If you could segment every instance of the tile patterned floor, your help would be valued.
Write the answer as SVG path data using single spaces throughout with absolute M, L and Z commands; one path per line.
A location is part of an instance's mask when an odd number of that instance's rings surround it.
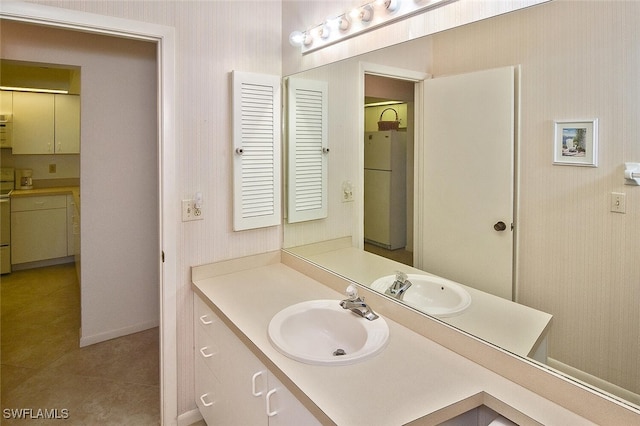
M 158 328 L 156 328 L 83 348 L 79 348 L 80 306 L 80 293 L 73 263 L 16 272 L 0 277 L 0 353 L 1 365 L 0 424 L 7 425 L 57 424 L 72 425 L 158 425 L 160 420 Z M 18 410 L 30 419 L 12 419 L 8 410 Z M 42 419 L 45 415 L 63 417 L 67 419 Z

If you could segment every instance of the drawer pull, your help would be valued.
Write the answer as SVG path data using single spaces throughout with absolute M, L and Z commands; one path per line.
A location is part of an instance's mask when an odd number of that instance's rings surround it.
M 268 417 L 272 417 L 276 415 L 278 412 L 277 410 L 272 410 L 271 407 L 271 396 L 276 393 L 277 389 L 274 388 L 267 393 L 266 398 L 266 413 Z
M 209 325 L 213 323 L 213 320 L 207 320 L 208 316 L 208 315 L 204 314 L 206 315 L 204 315 L 200 317 L 200 321 L 205 325 Z
M 216 352 L 206 353 L 205 354 L 205 350 L 209 348 L 205 346 L 200 349 L 200 352 L 204 358 L 208 358 L 212 357 L 215 353 Z
M 262 395 L 264 393 L 261 391 L 257 391 L 256 380 L 258 377 L 262 376 L 263 372 L 259 371 L 252 376 L 252 395 L 256 397 L 258 397 Z
M 205 401 L 205 397 L 209 396 L 207 395 L 209 394 L 204 394 L 200 396 L 200 400 L 205 407 L 209 407 L 213 405 L 214 403 L 213 401 L 207 402 Z

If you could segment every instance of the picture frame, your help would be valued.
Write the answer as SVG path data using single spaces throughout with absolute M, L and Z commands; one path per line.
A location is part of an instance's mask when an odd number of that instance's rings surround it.
M 597 167 L 598 163 L 598 119 L 591 119 L 589 120 L 560 120 L 554 121 L 554 157 L 553 161 L 554 165 L 569 165 L 578 166 Z

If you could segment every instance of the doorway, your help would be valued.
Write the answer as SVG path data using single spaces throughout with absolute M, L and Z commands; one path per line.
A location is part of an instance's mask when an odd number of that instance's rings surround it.
M 162 85 L 153 78 L 149 79 L 149 73 L 144 77 L 150 82 L 145 85 L 153 95 L 154 99 L 153 103 L 145 107 L 145 111 L 150 111 L 151 119 L 143 120 L 150 125 L 153 130 L 152 144 L 151 149 L 152 154 L 144 161 L 151 161 L 151 167 L 144 166 L 142 162 L 135 164 L 141 164 L 139 168 L 144 169 L 154 169 L 155 173 L 150 173 L 143 178 L 150 183 L 151 190 L 145 190 L 146 193 L 142 196 L 138 195 L 133 197 L 135 202 L 129 204 L 133 205 L 136 204 L 145 206 L 148 213 L 145 215 L 148 222 L 152 224 L 152 228 L 151 232 L 154 242 L 148 245 L 147 250 L 146 258 L 151 259 L 151 266 L 139 269 L 153 270 L 154 277 L 151 284 L 155 293 L 144 299 L 147 300 L 153 304 L 151 319 L 146 323 L 134 319 L 136 329 L 119 328 L 116 335 L 106 334 L 99 329 L 91 329 L 91 327 L 83 327 L 83 332 L 95 337 L 99 341 L 104 340 L 142 330 L 156 327 L 156 333 L 159 321 L 158 294 L 164 284 L 162 277 L 163 265 L 159 265 L 161 247 L 163 243 L 161 222 L 162 212 L 160 203 L 162 199 L 161 196 L 165 196 L 171 187 L 167 188 L 162 181 L 162 164 L 161 159 L 157 157 L 160 153 L 164 154 L 165 152 L 162 148 L 162 143 L 166 138 L 167 127 L 170 121 L 163 121 L 158 118 L 158 108 L 165 109 L 160 106 L 161 102 L 160 89 Z M 124 148 L 118 148 L 111 144 L 113 148 L 119 151 L 124 157 L 113 157 L 103 152 L 99 153 L 93 152 L 90 156 L 102 163 L 98 165 L 101 170 L 112 174 L 111 179 L 103 179 L 94 175 L 85 181 L 83 177 L 83 189 L 82 200 L 85 206 L 95 205 L 99 205 L 105 214 L 117 216 L 116 206 L 121 205 L 125 205 L 132 200 L 127 200 L 127 192 L 132 189 L 128 183 L 118 183 L 122 178 L 129 179 L 133 176 L 124 170 L 131 171 L 136 169 L 136 167 L 123 164 L 122 159 L 126 163 L 130 158 L 137 162 L 140 158 L 134 153 L 130 153 L 128 147 Z M 138 278 L 134 277 L 125 281 L 118 279 L 118 265 L 122 266 L 116 257 L 111 256 L 108 252 L 102 251 L 103 256 L 101 263 L 108 269 L 107 274 L 103 274 L 107 279 L 111 279 L 114 284 L 112 287 L 112 294 L 120 292 L 117 286 L 120 281 L 124 286 L 133 287 L 131 283 L 139 284 Z M 114 312 L 112 309 L 114 308 L 113 304 L 104 303 L 96 308 L 94 317 L 99 319 L 101 312 L 108 311 L 112 312 L 105 312 L 109 319 L 113 319 L 114 323 L 107 325 L 112 328 L 117 327 L 117 322 L 118 318 L 122 318 L 121 309 L 124 303 L 118 303 Z M 91 209 L 85 208 L 83 211 L 83 226 L 95 232 L 109 231 L 105 225 L 109 222 L 98 219 L 91 215 Z M 99 182 L 108 182 L 116 188 L 113 188 L 126 196 L 120 196 L 117 202 L 108 202 L 100 204 L 96 204 L 96 198 L 103 197 L 108 200 L 109 194 L 99 188 Z M 156 43 L 149 43 L 149 40 L 143 41 L 150 44 L 153 55 L 153 64 L 151 64 L 151 74 L 158 77 L 160 73 L 155 72 L 162 67 L 161 63 L 161 59 L 156 59 L 156 52 L 158 48 Z M 117 137 L 117 132 L 113 132 L 114 126 L 126 127 L 126 131 L 131 132 L 130 122 L 126 126 L 122 126 L 123 120 L 116 120 L 110 121 L 109 126 L 112 126 L 109 132 L 101 132 L 109 135 L 115 139 L 125 139 Z M 102 302 L 109 301 L 104 298 L 109 295 L 104 292 L 107 288 L 103 286 L 93 286 L 93 288 L 83 289 L 83 298 L 93 290 L 97 290 L 102 292 L 100 295 Z M 121 241 L 112 241 L 106 238 L 98 238 L 95 240 L 101 240 L 103 244 L 113 242 L 111 246 L 117 250 L 121 250 L 123 246 Z M 139 228 L 131 224 L 130 238 L 135 239 L 139 238 Z M 129 297 L 121 293 L 114 296 L 121 302 L 126 302 L 127 299 L 142 300 L 137 297 Z M 163 383 L 166 384 L 166 380 L 171 381 L 172 376 L 171 372 L 167 373 L 161 366 L 161 372 L 165 373 Z M 121 220 L 119 230 L 128 230 L 129 224 Z M 90 270 L 89 266 L 89 259 L 85 256 L 83 256 L 85 271 Z M 104 101 L 104 97 L 101 97 L 99 91 L 93 92 L 96 100 Z M 83 237 L 83 245 L 86 247 L 91 247 L 90 239 Z M 121 173 L 113 173 L 112 165 L 117 165 Z M 132 260 L 138 262 L 141 257 L 136 253 L 132 256 Z M 162 393 L 171 400 L 171 396 L 174 392 L 170 391 Z M 106 144 L 95 143 L 102 149 L 107 149 Z M 50 27 L 55 20 L 47 19 L 47 26 Z M 115 37 L 116 42 L 123 42 L 125 39 L 121 37 Z M 39 8 L 29 8 L 28 13 L 31 14 Z M 83 171 L 87 170 L 87 164 L 83 158 Z M 175 357 L 169 356 L 164 359 L 172 361 Z M 3 28 L 6 28 L 11 21 L 7 21 L 7 25 L 3 24 Z M 167 303 L 166 299 L 162 298 L 162 303 Z M 106 111 L 110 110 L 103 102 Z M 96 341 L 91 341 L 86 343 L 90 345 Z M 127 50 L 127 55 L 134 54 Z M 45 8 L 42 12 L 48 12 L 49 10 Z M 65 33 L 73 32 L 65 29 Z M 84 190 L 89 186 L 92 190 Z M 169 315 L 174 311 L 170 308 Z M 90 151 L 83 149 L 83 153 Z M 149 194 L 153 200 L 149 201 Z M 175 262 L 174 258 L 171 262 L 171 265 Z M 171 319 L 171 322 L 175 323 L 175 319 Z M 117 64 L 109 64 L 115 67 Z M 132 269 L 124 267 L 120 269 Z M 170 290 L 167 294 L 173 294 Z M 172 300 L 173 304 L 175 304 L 175 299 Z M 113 238 L 118 234 L 114 233 Z M 138 28 L 135 31 L 139 33 Z M 136 184 L 140 182 L 135 180 Z M 119 314 L 114 315 L 116 311 Z M 171 412 L 170 415 L 175 418 Z M 2 12 L 6 12 L 5 8 Z
M 43 26 L 81 30 L 89 33 L 110 35 L 138 40 L 154 41 L 157 45 L 158 57 L 157 71 L 158 117 L 158 167 L 159 171 L 158 190 L 160 197 L 160 247 L 162 251 L 162 261 L 158 263 L 160 278 L 160 355 L 161 423 L 172 422 L 177 418 L 178 395 L 177 390 L 177 355 L 175 350 L 177 341 L 176 325 L 178 320 L 175 301 L 178 257 L 178 216 L 173 207 L 178 199 L 175 179 L 176 165 L 174 160 L 176 156 L 175 123 L 173 116 L 173 106 L 175 102 L 175 29 L 166 26 L 91 14 L 76 11 L 71 14 L 62 9 L 38 5 L 18 3 L 7 3 L 2 6 L 0 17 L 9 20 L 37 23 Z
M 364 159 L 364 250 L 413 267 L 413 214 L 415 111 L 415 83 L 407 80 L 372 74 L 365 74 L 364 83 L 364 138 L 363 142 Z

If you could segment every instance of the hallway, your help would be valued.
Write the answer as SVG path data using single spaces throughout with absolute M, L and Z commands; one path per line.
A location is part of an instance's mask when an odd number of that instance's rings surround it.
M 41 420 L 47 413 L 61 418 L 68 417 L 63 423 L 73 425 L 158 425 L 160 420 L 160 412 L 158 328 L 152 329 L 85 347 L 79 349 L 80 307 L 80 293 L 74 263 L 14 272 L 0 277 L 1 348 L 1 388 L 2 424 L 25 424 L 25 420 L 10 420 L 11 414 L 4 409 L 12 409 L 28 417 L 41 417 L 37 420 L 30 420 L 28 424 L 47 424 L 61 420 Z

